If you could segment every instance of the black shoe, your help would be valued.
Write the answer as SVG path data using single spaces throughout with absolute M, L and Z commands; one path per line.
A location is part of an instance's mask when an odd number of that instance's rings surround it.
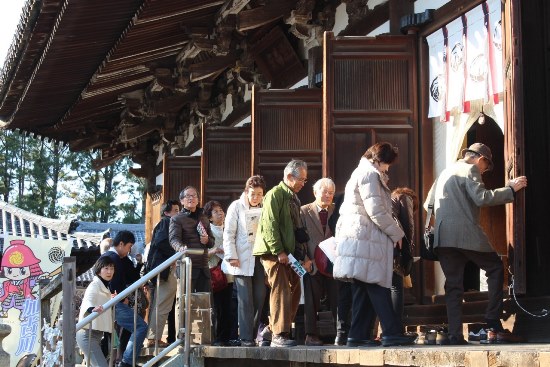
M 240 346 L 245 347 L 255 347 L 256 345 L 257 344 L 253 341 L 249 340 L 241 340 L 240 342 Z
M 449 335 L 448 337 L 448 341 L 449 339 L 448 345 L 468 345 L 469 343 L 465 340 L 463 336 L 460 336 L 458 337 L 454 335 Z
M 347 338 L 347 341 L 346 346 L 349 347 L 375 347 L 380 346 L 380 342 L 379 341 L 366 339 L 365 340 L 352 338 Z
M 221 347 L 230 346 L 230 345 L 228 341 L 225 341 L 217 340 L 213 342 L 212 345 L 213 346 Z
M 271 345 L 271 341 L 269 340 L 264 339 L 260 342 L 259 346 L 264 347 L 269 347 Z
M 338 334 L 335 339 L 334 344 L 334 345 L 339 346 L 345 346 L 347 343 L 348 338 L 347 337 L 345 334 Z
M 241 343 L 240 339 L 231 339 L 233 340 L 229 340 L 228 345 L 229 346 L 235 347 L 236 346 L 240 346 L 241 344 Z
M 382 339 L 382 346 L 386 347 L 391 346 L 409 345 L 414 344 L 415 337 L 406 335 L 398 334 L 397 335 L 383 336 Z

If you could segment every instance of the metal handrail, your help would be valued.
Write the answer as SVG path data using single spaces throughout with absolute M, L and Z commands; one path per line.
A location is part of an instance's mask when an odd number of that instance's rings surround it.
M 178 262 L 180 266 L 180 316 L 180 332 L 176 341 L 169 346 L 160 354 L 147 363 L 144 367 L 151 365 L 164 356 L 183 342 L 184 342 L 185 364 L 187 366 L 189 362 L 190 346 L 190 328 L 188 327 L 190 322 L 191 296 L 191 274 L 192 264 L 191 259 L 186 255 L 199 255 L 204 253 L 202 249 L 187 249 L 182 252 L 178 252 L 153 269 L 120 293 L 104 304 L 102 306 L 104 311 L 112 308 L 150 280 L 159 275 L 162 271 L 171 266 L 174 262 Z M 76 331 L 80 330 L 90 323 L 101 314 L 97 312 L 93 312 L 87 316 L 76 324 Z M 186 323 L 184 328 L 181 328 L 183 324 L 183 314 L 181 314 L 183 303 L 183 294 L 185 294 L 185 319 Z M 136 358 L 134 349 L 134 364 Z M 135 319 L 134 321 L 134 329 L 135 327 Z M 182 283 L 185 279 L 185 284 Z M 184 257 L 183 261 L 180 260 Z

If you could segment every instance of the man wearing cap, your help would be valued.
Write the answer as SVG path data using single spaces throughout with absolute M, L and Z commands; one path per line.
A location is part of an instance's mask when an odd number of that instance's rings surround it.
M 462 151 L 463 158 L 444 170 L 431 188 L 424 206 L 427 211 L 428 204 L 433 202 L 435 217 L 435 239 L 434 243 L 445 278 L 445 297 L 448 319 L 449 339 L 451 344 L 468 344 L 464 338 L 462 328 L 463 276 L 466 263 L 472 261 L 486 272 L 488 285 L 489 301 L 485 316 L 487 326 L 499 334 L 502 341 L 515 341 L 515 336 L 504 332 L 500 321 L 503 303 L 503 265 L 479 223 L 480 207 L 500 205 L 514 201 L 516 192 L 527 186 L 526 176 L 517 177 L 509 181 L 507 186 L 493 190 L 486 190 L 482 178 L 482 174 L 493 169 L 491 150 L 485 144 L 475 143 Z

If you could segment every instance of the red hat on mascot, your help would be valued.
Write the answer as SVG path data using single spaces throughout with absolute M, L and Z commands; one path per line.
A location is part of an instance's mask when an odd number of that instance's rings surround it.
M 12 240 L 9 247 L 7 248 L 2 257 L 1 266 L 1 271 L 5 267 L 16 268 L 27 267 L 31 267 L 31 274 L 34 267 L 42 260 L 36 258 L 32 250 L 26 245 L 24 240 Z M 41 268 L 38 266 L 39 270 Z

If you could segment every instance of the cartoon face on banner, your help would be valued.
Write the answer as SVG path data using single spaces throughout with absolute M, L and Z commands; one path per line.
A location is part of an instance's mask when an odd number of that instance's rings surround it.
M 20 359 L 30 354 L 37 354 L 40 346 L 40 336 L 41 324 L 40 305 L 38 281 L 47 278 L 52 278 L 60 274 L 62 262 L 66 252 L 70 250 L 70 242 L 64 241 L 48 240 L 33 238 L 5 236 L 4 245 L 4 250 L 0 264 L 0 323 L 11 325 L 11 332 L 3 341 L 3 349 L 10 354 L 10 365 L 15 367 Z

